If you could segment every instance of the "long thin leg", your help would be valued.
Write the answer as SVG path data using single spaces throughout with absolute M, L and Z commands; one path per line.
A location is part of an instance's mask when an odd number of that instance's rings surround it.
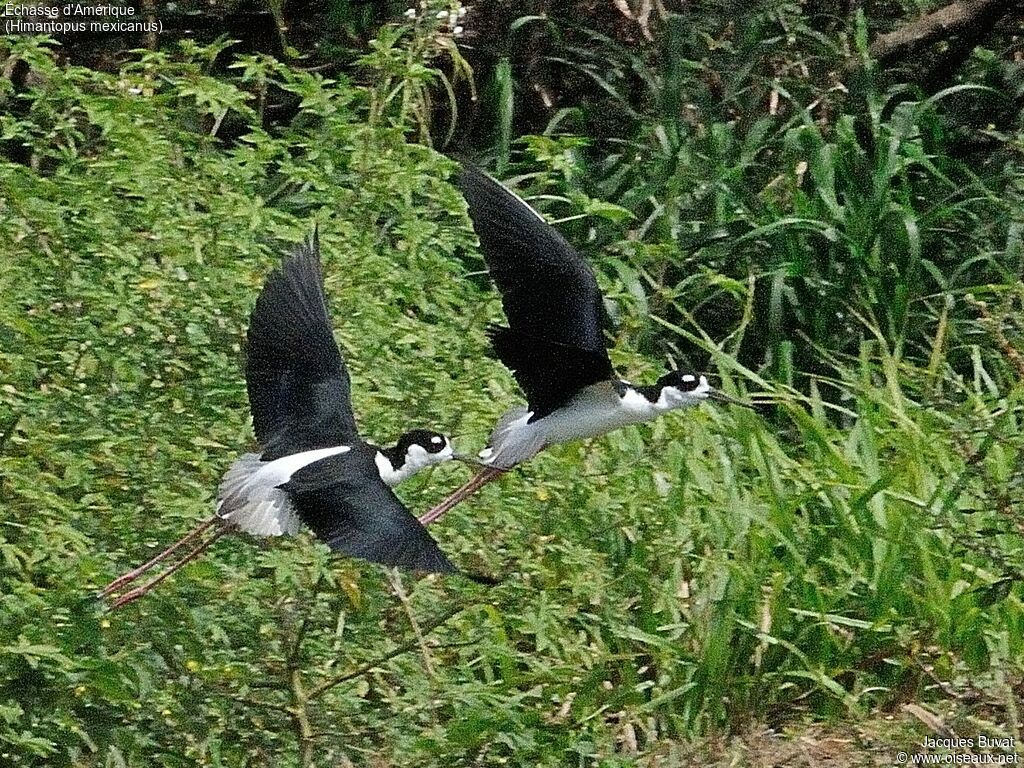
M 419 518 L 421 524 L 426 525 L 436 521 L 457 505 L 509 470 L 492 467 L 486 467 L 473 478 Z M 231 529 L 231 525 L 226 525 L 204 542 L 196 546 L 183 557 L 157 576 L 141 586 L 127 592 L 116 599 L 111 606 L 112 611 L 145 595 L 173 573 L 203 553 L 218 539 Z M 99 593 L 99 597 L 106 597 L 145 573 L 220 520 L 221 518 L 214 516 L 198 526 L 179 540 L 144 564 L 114 580 Z
M 226 525 L 215 532 L 205 541 L 197 545 L 183 557 L 148 582 L 119 596 L 112 604 L 110 610 L 115 610 L 145 595 L 172 574 L 207 550 L 215 542 L 221 537 L 232 530 L 232 526 Z
M 139 567 L 127 572 L 110 583 L 98 594 L 98 598 L 104 598 L 117 591 L 126 584 L 135 580 L 201 534 L 221 519 L 216 515 L 202 523 L 176 542 Z
M 486 467 L 473 478 L 446 498 L 433 508 L 418 518 L 421 524 L 427 525 L 437 520 L 461 502 L 478 491 L 484 486 L 502 475 L 508 470 L 491 467 Z

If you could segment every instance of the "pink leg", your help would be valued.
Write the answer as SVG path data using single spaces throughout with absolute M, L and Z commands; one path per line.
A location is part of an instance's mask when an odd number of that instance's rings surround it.
M 418 518 L 421 524 L 427 525 L 437 520 L 461 502 L 476 492 L 484 486 L 502 475 L 509 470 L 490 467 L 486 467 L 473 478 L 446 498 L 433 508 Z
M 176 542 L 142 565 L 122 575 L 110 583 L 98 595 L 99 599 L 105 597 L 117 591 L 123 586 L 133 581 L 201 534 L 217 522 L 221 518 L 214 516 L 202 523 Z
M 115 610 L 145 595 L 172 574 L 207 550 L 215 542 L 221 537 L 230 531 L 232 527 L 226 525 L 212 534 L 210 538 L 196 546 L 182 558 L 155 577 L 141 586 L 127 592 L 116 599 L 109 610 Z

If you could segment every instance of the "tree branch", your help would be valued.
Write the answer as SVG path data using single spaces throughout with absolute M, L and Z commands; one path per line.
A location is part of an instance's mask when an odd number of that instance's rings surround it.
M 295 724 L 300 748 L 301 764 L 303 768 L 310 768 L 313 764 L 314 747 L 313 730 L 311 726 L 307 707 L 308 697 L 305 693 L 301 680 L 301 671 L 297 668 L 290 670 L 290 681 L 293 706 L 290 710 Z
M 306 701 L 312 701 L 320 697 L 333 687 L 365 675 L 389 660 L 417 648 L 421 642 L 416 638 L 397 647 L 390 652 L 379 657 L 365 664 L 350 672 L 324 680 L 309 691 L 305 697 Z M 471 605 L 454 607 L 443 614 L 420 627 L 423 636 L 444 624 Z
M 429 650 L 423 633 L 417 620 L 410 601 L 401 580 L 401 575 L 398 568 L 389 568 L 387 572 L 389 581 L 407 616 L 420 649 L 426 673 L 432 680 L 436 680 L 436 675 Z
M 870 46 L 870 55 L 885 68 L 933 43 L 962 35 L 969 39 L 972 48 L 978 38 L 989 31 L 1008 13 L 1013 10 L 1021 11 L 1018 0 L 957 0 L 918 19 L 908 23 L 891 32 L 878 36 Z
M 297 628 L 293 644 L 287 658 L 287 664 L 292 702 L 292 706 L 289 710 L 293 717 L 300 750 L 301 768 L 310 768 L 314 761 L 314 739 L 307 705 L 310 699 L 307 695 L 302 684 L 301 669 L 302 644 L 305 638 L 310 614 L 307 612 L 301 620 Z M 322 583 L 322 573 L 317 576 L 312 586 L 309 602 L 310 606 L 314 605 Z

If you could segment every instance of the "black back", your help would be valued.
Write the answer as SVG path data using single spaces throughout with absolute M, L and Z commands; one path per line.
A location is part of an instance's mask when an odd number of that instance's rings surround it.
M 357 428 L 351 407 L 349 375 L 334 338 L 324 292 L 318 239 L 315 235 L 293 252 L 268 278 L 251 315 L 247 338 L 246 380 L 255 434 L 264 449 L 263 459 L 267 460 L 302 451 L 358 442 Z
M 602 330 L 604 318 L 603 300 L 591 267 L 556 230 L 500 183 L 472 167 L 464 166 L 456 179 L 469 207 L 469 212 L 491 275 L 502 296 L 502 303 L 510 327 L 491 327 L 490 334 L 497 357 L 512 371 L 526 395 L 534 420 L 554 411 L 583 387 L 614 377 Z
M 381 479 L 374 461 L 376 450 L 361 442 L 347 452 L 314 463 L 296 472 L 282 488 L 291 494 L 300 519 L 334 551 L 388 566 L 397 566 L 423 571 L 449 573 L 459 571 L 443 553 L 433 538 Z

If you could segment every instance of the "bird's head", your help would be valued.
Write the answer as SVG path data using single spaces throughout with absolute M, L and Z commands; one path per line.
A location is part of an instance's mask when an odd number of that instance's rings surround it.
M 382 479 L 388 486 L 393 487 L 425 468 L 457 457 L 448 437 L 440 433 L 429 430 L 418 429 L 403 433 L 395 446 L 388 448 L 378 448 L 376 460 Z
M 404 460 L 403 464 L 414 471 L 455 458 L 453 447 L 448 437 L 440 433 L 423 429 L 416 429 L 405 433 L 401 436 L 396 446 L 396 452 L 399 458 Z
M 710 385 L 705 375 L 686 370 L 676 369 L 668 372 L 658 379 L 657 385 L 661 387 L 661 397 L 671 408 L 683 408 L 701 403 L 706 400 L 721 402 L 752 408 L 752 405 L 724 394 Z

